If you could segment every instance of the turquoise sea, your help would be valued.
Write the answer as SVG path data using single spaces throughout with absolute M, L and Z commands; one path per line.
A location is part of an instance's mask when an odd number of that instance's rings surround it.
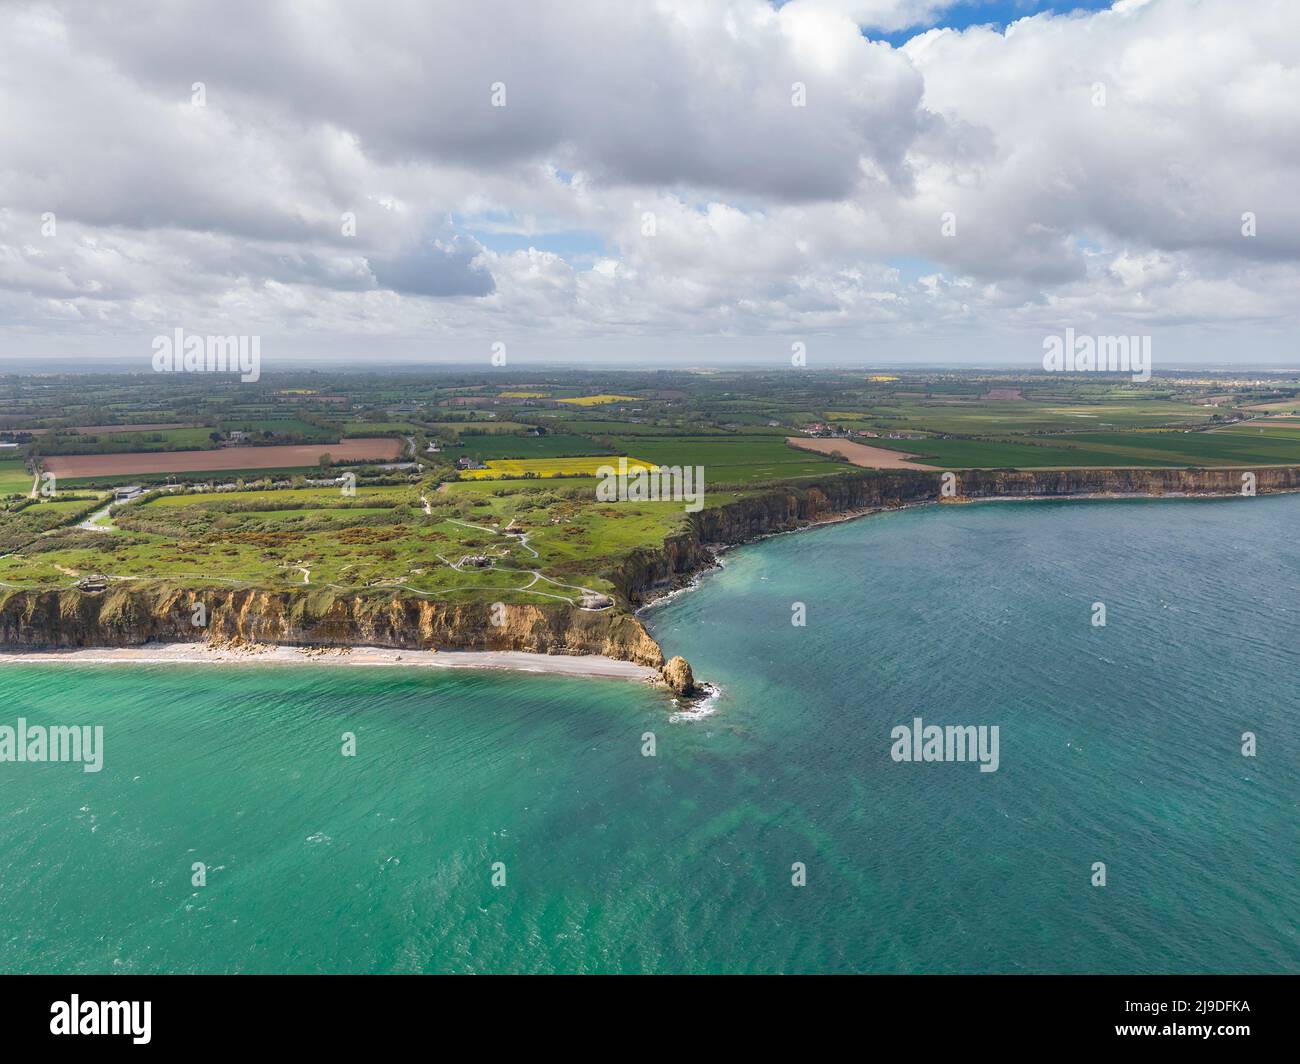
M 646 618 L 668 653 L 683 653 L 721 691 L 703 713 L 683 718 L 660 692 L 622 681 L 380 668 L 6 666 L 0 669 L 0 723 L 104 725 L 104 770 L 92 775 L 71 764 L 0 764 L 0 969 L 7 972 L 1300 972 L 1300 496 L 1223 500 L 1007 503 L 910 509 L 772 539 L 727 553 L 724 567 Z M 889 730 L 918 716 L 928 723 L 1000 726 L 1000 767 L 984 774 L 972 763 L 894 763 Z M 1257 757 L 1241 755 L 1245 731 L 1256 734 Z M 344 732 L 356 734 L 356 757 L 341 755 Z M 1106 864 L 1106 886 L 1092 886 L 1094 861 Z M 1106 604 L 1107 626 L 1092 625 L 1094 602 Z M 192 886 L 193 863 L 206 865 L 206 886 Z M 794 863 L 806 866 L 806 886 L 791 885 Z M 794 603 L 804 604 L 807 626 L 792 625 Z

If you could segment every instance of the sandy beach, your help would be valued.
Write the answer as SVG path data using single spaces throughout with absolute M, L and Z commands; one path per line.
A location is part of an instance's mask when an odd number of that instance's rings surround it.
M 571 656 L 502 651 L 431 651 L 358 646 L 346 648 L 299 647 L 275 645 L 217 647 L 204 643 L 153 643 L 130 647 L 0 651 L 0 664 L 177 664 L 181 665 L 262 664 L 313 666 L 379 666 L 500 669 L 547 674 L 649 681 L 658 679 L 658 671 L 650 667 L 594 655 Z

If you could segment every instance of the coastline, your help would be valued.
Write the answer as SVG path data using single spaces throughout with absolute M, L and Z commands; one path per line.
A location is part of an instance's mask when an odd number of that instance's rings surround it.
M 882 513 L 893 512 L 919 507 L 939 504 L 937 499 L 923 502 L 911 502 L 893 506 L 879 506 L 831 513 L 824 517 L 814 518 L 799 526 L 765 532 L 736 542 L 705 545 L 710 561 L 694 568 L 671 586 L 649 593 L 632 612 L 639 620 L 642 615 L 662 606 L 680 596 L 698 589 L 703 579 L 710 574 L 725 568 L 724 555 L 734 549 L 759 543 L 771 538 L 801 533 Z
M 645 615 L 684 593 L 697 589 L 708 574 L 724 567 L 723 555 L 734 547 L 883 513 L 931 505 L 969 505 L 982 502 L 1091 501 L 1233 498 L 1239 493 L 1217 490 L 1130 491 L 1094 490 L 1029 493 L 1014 490 L 1020 484 L 998 484 L 994 491 L 943 499 L 932 493 L 880 493 L 866 506 L 861 495 L 838 494 L 815 484 L 805 489 L 805 499 L 821 500 L 810 507 L 796 506 L 794 493 L 772 493 L 782 507 L 757 511 L 758 519 L 745 528 L 745 509 L 753 500 L 738 505 L 740 520 L 730 519 L 731 503 L 718 508 L 721 518 L 711 523 L 693 523 L 687 536 L 666 538 L 657 552 L 639 560 L 642 575 L 656 568 L 671 575 L 652 584 L 642 578 L 626 590 L 630 610 L 620 620 L 631 622 L 632 637 L 619 632 L 615 643 L 561 638 L 560 643 L 597 652 L 578 654 L 540 652 L 536 650 L 440 650 L 402 646 L 399 639 L 384 647 L 372 642 L 315 644 L 284 631 L 264 632 L 236 625 L 217 634 L 215 642 L 197 642 L 160 625 L 143 632 L 144 640 L 122 646 L 86 646 L 80 638 L 72 646 L 38 642 L 0 644 L 0 664 L 257 664 L 387 666 L 502 669 L 523 672 L 664 682 L 662 667 L 638 663 L 630 651 L 627 658 L 607 656 L 609 649 L 621 650 L 627 638 L 639 639 L 640 661 L 648 660 L 653 649 L 661 664 L 666 656 L 643 622 Z M 1300 491 L 1294 477 L 1283 486 L 1261 494 L 1286 494 Z M 277 634 L 295 641 L 275 642 Z M 996 488 L 1013 490 L 997 495 Z
M 173 642 L 121 647 L 33 650 L 0 650 L 0 664 L 142 665 L 267 665 L 353 667 L 409 667 L 443 669 L 489 669 L 541 674 L 661 682 L 659 672 L 652 667 L 597 655 L 542 654 L 516 651 L 431 651 L 362 646 L 324 648 L 277 645 L 216 646 L 197 642 Z
M 1239 494 L 1222 492 L 1089 492 L 1064 495 L 1039 495 L 1027 494 L 925 499 L 890 505 L 879 505 L 832 512 L 808 519 L 797 526 L 770 530 L 733 542 L 702 545 L 709 558 L 708 562 L 681 574 L 672 585 L 648 592 L 632 612 L 637 619 L 681 595 L 696 590 L 704 577 L 725 567 L 723 557 L 728 551 L 776 537 L 807 532 L 815 529 L 881 514 L 932 506 L 963 506 L 987 503 L 1156 500 L 1206 501 L 1240 498 Z M 1300 494 L 1300 489 L 1272 491 L 1258 496 Z

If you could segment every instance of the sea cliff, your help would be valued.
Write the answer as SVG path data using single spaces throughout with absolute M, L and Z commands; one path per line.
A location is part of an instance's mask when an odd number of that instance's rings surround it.
M 530 652 L 550 654 L 597 654 L 659 668 L 664 663 L 660 649 L 636 618 L 620 610 L 594 611 L 526 605 L 444 604 L 410 596 L 317 592 L 118 586 L 103 592 L 10 590 L 0 593 L 0 646 L 46 648 L 129 646 L 155 642 L 271 643 L 304 646 L 349 646 Z
M 912 471 L 866 471 L 845 474 L 797 487 L 777 489 L 707 508 L 691 515 L 688 530 L 666 539 L 660 549 L 636 551 L 609 577 L 629 603 L 642 604 L 655 595 L 684 583 L 695 570 L 713 565 L 716 549 L 860 513 L 932 502 L 957 502 L 987 499 L 1099 497 L 1228 496 L 1242 494 L 1242 469 L 1152 469 L 996 470 L 966 470 L 953 473 L 952 496 L 944 496 L 944 473 Z M 1253 470 L 1256 494 L 1300 491 L 1300 466 L 1263 467 Z
M 269 643 L 311 647 L 366 646 L 412 649 L 519 651 L 548 654 L 596 654 L 658 668 L 665 666 L 662 650 L 631 611 L 655 595 L 683 584 L 696 571 L 713 565 L 716 549 L 860 513 L 930 502 L 956 502 L 995 498 L 1059 498 L 1093 496 L 1240 495 L 1242 469 L 1082 469 L 1054 471 L 967 470 L 953 474 L 952 495 L 944 495 L 944 474 L 913 471 L 850 471 L 805 485 L 759 492 L 686 515 L 683 528 L 655 548 L 632 551 L 608 575 L 620 599 L 614 608 L 598 611 L 559 605 L 446 604 L 404 594 L 176 588 L 162 585 L 114 584 L 104 591 L 0 589 L 0 646 L 12 648 L 84 648 L 130 646 L 156 642 Z M 1262 467 L 1253 471 L 1257 494 L 1300 491 L 1300 467 Z

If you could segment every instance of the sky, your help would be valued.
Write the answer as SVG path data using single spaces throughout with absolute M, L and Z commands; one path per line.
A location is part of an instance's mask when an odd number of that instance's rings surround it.
M 154 336 L 173 333 L 260 336 L 264 368 L 316 359 L 354 367 L 418 360 L 536 365 L 550 360 L 606 366 L 788 364 L 796 343 L 816 365 L 1039 365 L 1046 335 L 1150 335 L 1155 365 L 1299 365 L 1300 4 L 1290 0 L 1129 0 L 1060 4 L 1007 0 L 498 0 L 452 3 L 411 0 L 188 0 L 123 6 L 12 1 L 0 7 L 0 365 L 91 358 L 125 369 L 148 367 Z

